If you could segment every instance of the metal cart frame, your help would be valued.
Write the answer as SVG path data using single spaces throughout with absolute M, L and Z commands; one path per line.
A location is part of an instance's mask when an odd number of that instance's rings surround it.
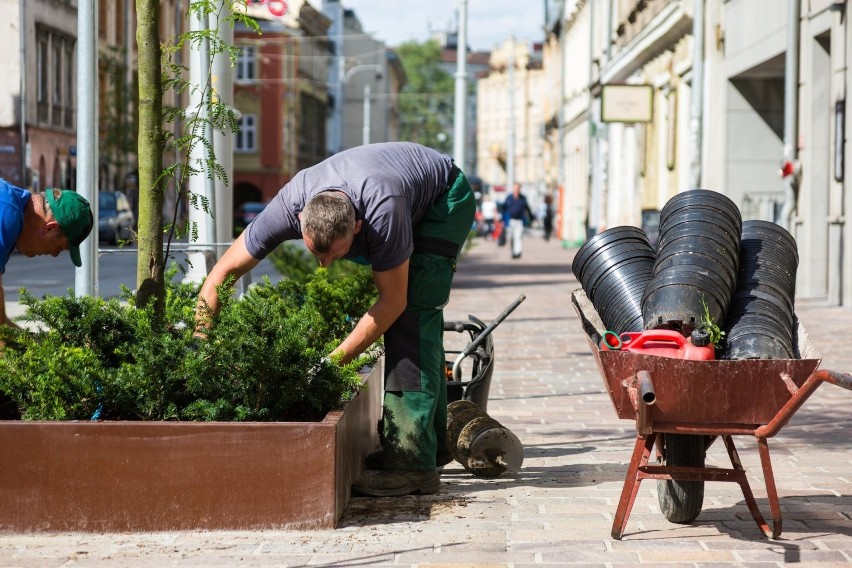
M 621 540 L 641 482 L 646 479 L 733 482 L 739 484 L 752 517 L 765 536 L 778 539 L 782 530 L 782 518 L 767 440 L 776 435 L 823 381 L 852 390 L 852 374 L 818 369 L 821 360 L 800 323 L 797 334 L 800 359 L 779 360 L 693 361 L 666 358 L 625 351 L 603 351 L 598 346 L 604 328 L 596 311 L 581 289 L 572 294 L 572 300 L 588 337 L 590 346 L 618 417 L 635 420 L 637 435 L 611 532 L 613 538 Z M 662 432 L 722 438 L 732 465 L 730 469 L 711 467 L 684 467 L 649 464 L 652 448 Z M 771 529 L 759 509 L 733 441 L 735 435 L 753 435 L 757 441 L 772 520 Z

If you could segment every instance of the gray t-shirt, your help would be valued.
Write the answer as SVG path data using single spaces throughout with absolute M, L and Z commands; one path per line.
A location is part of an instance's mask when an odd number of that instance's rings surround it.
M 411 256 L 413 249 L 413 228 L 440 194 L 446 192 L 448 178 L 452 165 L 452 158 L 427 147 L 411 142 L 395 142 L 366 145 L 346 150 L 296 174 L 279 192 L 268 205 L 245 230 L 245 241 L 248 253 L 261 260 L 284 240 L 303 239 L 298 215 L 310 199 L 319 193 L 331 190 L 344 192 L 351 200 L 362 226 L 345 258 L 359 262 L 371 264 L 374 271 L 386 271 L 398 266 Z

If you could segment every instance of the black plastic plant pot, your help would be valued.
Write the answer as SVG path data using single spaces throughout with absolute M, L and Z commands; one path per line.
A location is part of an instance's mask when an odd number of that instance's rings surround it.
M 761 241 L 768 244 L 770 248 L 784 250 L 794 255 L 794 263 L 798 266 L 798 255 L 797 244 L 795 240 L 789 232 L 781 226 L 771 222 L 759 220 L 748 220 L 743 222 L 742 233 L 744 239 L 752 238 L 756 238 Z
M 593 300 L 597 294 L 597 290 L 608 283 L 614 281 L 631 280 L 645 275 L 650 276 L 653 268 L 653 259 L 644 255 L 637 256 L 633 253 L 626 253 L 610 264 L 602 263 L 587 275 L 582 282 L 583 287 Z
M 723 249 L 718 249 L 714 254 L 726 255 L 730 258 L 734 259 L 738 258 L 740 251 L 740 244 L 739 240 L 721 230 L 711 227 L 705 227 L 691 226 L 684 224 L 678 226 L 674 229 L 665 233 L 661 233 L 658 248 L 658 252 L 666 251 L 670 244 L 675 243 L 683 239 L 700 239 L 711 240 L 723 247 Z M 700 243 L 703 241 L 696 241 Z
M 603 248 L 586 262 L 579 278 L 581 282 L 588 282 L 593 278 L 597 271 L 604 270 L 608 267 L 614 266 L 625 260 L 632 258 L 648 258 L 653 260 L 654 252 L 642 244 L 634 242 L 620 244 Z
M 792 346 L 793 338 L 793 331 L 791 327 L 786 325 L 778 320 L 771 317 L 753 314 L 741 314 L 727 319 L 725 327 L 726 336 L 735 337 L 752 333 L 763 333 L 774 337 L 785 344 Z
M 584 270 L 585 263 L 600 250 L 619 241 L 629 241 L 633 242 L 644 243 L 649 250 L 653 251 L 646 235 L 641 229 L 631 226 L 617 226 L 604 231 L 590 238 L 577 252 L 572 262 L 572 272 L 578 280 L 581 280 L 581 275 Z
M 605 326 L 614 331 L 630 331 L 625 329 L 618 329 L 616 323 L 641 317 L 641 299 L 648 282 L 651 280 L 648 276 L 611 283 L 603 292 L 595 306 Z
M 728 240 L 709 233 L 698 234 L 687 231 L 676 231 L 666 235 L 665 240 L 662 235 L 657 253 L 659 255 L 677 249 L 671 247 L 689 247 L 693 250 L 716 257 L 723 257 L 731 261 L 732 266 L 738 267 L 738 260 L 740 252 L 739 245 L 735 246 Z
M 716 277 L 721 278 L 729 292 L 733 293 L 737 283 L 737 276 L 735 272 L 731 271 L 729 267 L 715 258 L 710 256 L 697 253 L 680 253 L 676 254 L 671 254 L 656 261 L 653 275 L 669 269 L 678 270 L 683 269 L 697 271 L 705 271 L 708 276 L 712 274 Z
M 701 189 L 692 189 L 677 194 L 670 198 L 661 211 L 661 220 L 664 216 L 668 216 L 671 212 L 684 207 L 699 207 L 703 206 L 718 209 L 725 212 L 733 219 L 738 219 L 740 225 L 742 224 L 740 211 L 734 202 L 729 198 L 723 194 L 711 190 Z
M 610 294 L 602 309 L 599 313 L 603 322 L 607 329 L 620 333 L 627 331 L 641 331 L 642 327 L 641 297 L 644 291 L 644 286 L 636 286 L 632 288 L 616 289 Z M 624 322 L 630 322 L 639 319 L 639 329 L 624 328 Z
M 608 243 L 603 243 L 595 250 L 584 256 L 581 262 L 577 264 L 578 270 L 574 275 L 579 279 L 583 279 L 592 267 L 602 262 L 602 259 L 610 258 L 629 250 L 634 251 L 644 251 L 650 254 L 654 252 L 648 243 L 633 239 L 621 239 Z
M 701 289 L 689 284 L 679 283 L 672 283 L 659 286 L 647 291 L 642 302 L 642 312 L 645 329 L 655 329 L 660 328 L 675 329 L 686 335 L 701 324 L 705 311 L 705 306 L 711 320 L 715 322 L 723 322 L 725 314 L 724 307 L 714 296 Z
M 793 338 L 790 334 L 783 331 L 775 325 L 766 322 L 750 321 L 741 321 L 735 325 L 732 329 L 726 331 L 726 339 L 729 344 L 733 345 L 745 338 L 755 335 L 760 335 L 772 338 L 789 351 L 792 352 L 794 348 Z
M 630 302 L 640 306 L 642 295 L 650 280 L 643 278 L 635 280 L 625 280 L 610 283 L 607 287 L 600 289 L 601 293 L 598 302 L 600 306 L 599 312 L 610 312 L 620 310 L 622 306 L 618 303 Z
M 736 360 L 745 359 L 793 359 L 795 354 L 792 349 L 774 337 L 758 333 L 752 333 L 738 337 L 727 338 L 726 346 L 719 358 Z
M 736 242 L 739 242 L 741 233 L 739 227 L 728 217 L 724 215 L 714 215 L 710 212 L 706 213 L 694 210 L 683 210 L 683 213 L 670 216 L 660 226 L 659 232 L 661 235 L 669 231 L 677 228 L 686 226 L 702 228 L 710 228 L 723 231 Z
M 798 252 L 779 248 L 773 248 L 768 246 L 764 243 L 757 242 L 752 238 L 742 239 L 740 244 L 741 254 L 746 263 L 754 265 L 760 265 L 766 263 L 771 263 L 783 268 L 794 275 L 798 266 L 796 258 Z
M 760 285 L 753 287 L 746 287 L 741 284 L 734 293 L 731 298 L 731 302 L 743 303 L 744 308 L 748 311 L 766 311 L 781 318 L 792 327 L 793 321 L 794 307 L 793 300 L 785 295 L 779 294 L 776 290 L 764 285 Z
M 732 274 L 738 274 L 739 270 L 737 261 L 738 257 L 734 257 L 729 254 L 721 254 L 717 244 L 712 244 L 709 248 L 707 240 L 703 239 L 691 239 L 678 239 L 678 241 L 667 245 L 665 249 L 658 252 L 655 262 L 655 266 L 658 264 L 664 264 L 670 256 L 677 255 L 701 254 L 711 258 L 722 265 L 726 271 Z

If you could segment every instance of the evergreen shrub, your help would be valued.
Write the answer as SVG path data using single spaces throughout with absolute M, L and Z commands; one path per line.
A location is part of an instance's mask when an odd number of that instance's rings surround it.
M 121 298 L 106 299 L 83 296 L 46 297 L 40 300 L 22 291 L 22 300 L 28 309 L 23 319 L 35 323 L 36 332 L 0 326 L 0 340 L 6 345 L 0 352 L 0 396 L 11 398 L 24 420 L 92 420 L 299 421 L 320 421 L 329 411 L 343 408 L 362 388 L 359 370 L 379 358 L 378 348 L 341 367 L 326 357 L 352 329 L 359 318 L 374 301 L 376 292 L 367 268 L 332 278 L 324 268 L 273 284 L 268 279 L 252 287 L 238 300 L 223 290 L 219 294 L 223 305 L 205 339 L 193 336 L 197 285 L 174 283 L 167 285 L 165 317 L 159 320 L 152 304 L 145 308 L 134 308 L 133 293 L 125 289 Z

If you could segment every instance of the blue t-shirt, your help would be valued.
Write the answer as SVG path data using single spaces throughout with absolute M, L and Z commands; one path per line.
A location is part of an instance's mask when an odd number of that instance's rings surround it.
M 12 185 L 0 178 L 0 274 L 4 273 L 6 265 L 16 246 L 16 242 L 23 228 L 24 214 L 25 209 L 31 198 L 30 192 Z
M 410 257 L 413 251 L 413 229 L 438 197 L 446 192 L 448 179 L 452 166 L 452 158 L 437 151 L 412 142 L 391 142 L 365 145 L 346 150 L 296 174 L 245 230 L 245 243 L 248 251 L 254 258 L 263 258 L 283 241 L 303 239 L 298 216 L 308 201 L 320 192 L 334 190 L 344 192 L 351 200 L 362 226 L 345 258 L 353 261 L 371 264 L 374 271 L 385 271 L 397 267 Z

